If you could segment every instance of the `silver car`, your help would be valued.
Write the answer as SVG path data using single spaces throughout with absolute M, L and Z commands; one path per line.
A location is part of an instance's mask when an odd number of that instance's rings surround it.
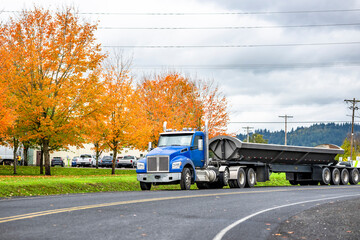
M 128 156 L 118 157 L 117 160 L 117 167 L 131 167 L 133 168 L 137 166 L 137 158 L 134 156 L 126 155 Z

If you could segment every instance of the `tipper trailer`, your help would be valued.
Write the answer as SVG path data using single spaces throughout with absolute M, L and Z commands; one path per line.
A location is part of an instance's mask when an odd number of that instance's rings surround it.
M 343 154 L 344 150 L 337 146 L 328 144 L 317 147 L 286 146 L 282 145 L 250 143 L 243 142 L 236 138 L 228 136 L 218 136 L 208 140 L 206 127 L 204 132 L 188 129 L 181 131 L 167 130 L 164 124 L 164 132 L 160 136 L 157 148 L 151 150 L 144 159 L 139 161 L 137 165 L 137 179 L 142 190 L 150 190 L 152 185 L 180 184 L 182 190 L 188 190 L 194 182 L 199 189 L 214 188 L 221 188 L 228 185 L 232 188 L 254 187 L 257 182 L 263 182 L 268 180 L 272 172 L 278 173 L 282 172 L 286 173 L 286 179 L 293 185 L 326 185 L 330 184 L 335 185 L 359 184 L 359 169 L 348 164 L 341 164 L 334 158 L 338 154 Z

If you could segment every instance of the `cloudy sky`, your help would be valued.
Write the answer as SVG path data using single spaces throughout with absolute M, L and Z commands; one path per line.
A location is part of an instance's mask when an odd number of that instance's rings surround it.
M 269 1 L 263 0 L 185 0 L 181 1 L 169 0 L 101 0 L 46 1 L 34 0 L 0 0 L 1 20 L 5 21 L 22 9 L 31 9 L 34 5 L 53 9 L 70 5 L 77 8 L 82 17 L 91 22 L 99 21 L 98 40 L 103 46 L 104 51 L 110 52 L 116 49 L 123 49 L 125 55 L 133 56 L 134 75 L 139 79 L 145 73 L 161 72 L 167 69 L 178 70 L 188 75 L 204 79 L 214 79 L 219 85 L 229 101 L 230 122 L 229 132 L 244 133 L 243 127 L 266 128 L 273 130 L 279 130 L 284 128 L 283 120 L 277 116 L 286 114 L 293 116 L 289 121 L 289 128 L 295 128 L 300 125 L 309 126 L 311 122 L 334 121 L 350 121 L 350 111 L 344 99 L 360 98 L 360 1 L 345 0 L 294 0 L 290 1 L 276 0 Z

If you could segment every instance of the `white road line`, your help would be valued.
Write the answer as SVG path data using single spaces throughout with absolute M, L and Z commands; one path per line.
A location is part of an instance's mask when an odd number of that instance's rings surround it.
M 314 202 L 321 201 L 329 200 L 333 199 L 349 197 L 360 196 L 360 194 L 356 194 L 354 195 L 349 195 L 333 197 L 330 197 L 318 199 L 305 201 L 288 204 L 270 208 L 263 210 L 260 211 L 243 218 L 233 223 L 222 230 L 212 239 L 215 240 L 221 240 L 225 235 L 225 234 L 233 228 L 249 219 L 253 217 L 261 214 L 266 212 L 281 208 L 297 205 L 301 204 Z

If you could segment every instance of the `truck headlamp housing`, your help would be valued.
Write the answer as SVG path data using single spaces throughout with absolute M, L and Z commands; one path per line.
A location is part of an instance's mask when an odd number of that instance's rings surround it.
M 145 168 L 145 164 L 143 163 L 137 163 L 137 169 L 142 170 L 146 169 Z
M 181 167 L 182 163 L 183 162 L 173 162 L 172 165 L 172 169 L 179 169 Z

